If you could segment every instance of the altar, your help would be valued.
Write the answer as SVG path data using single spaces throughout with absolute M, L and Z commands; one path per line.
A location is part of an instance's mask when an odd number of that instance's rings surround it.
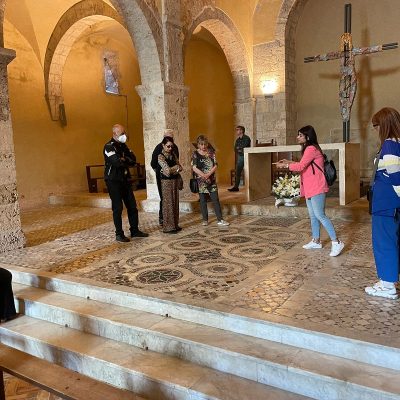
M 247 201 L 252 201 L 270 196 L 272 184 L 271 179 L 271 153 L 297 152 L 301 151 L 300 145 L 286 145 L 284 146 L 252 147 L 244 149 L 244 161 L 245 183 Z M 321 150 L 338 150 L 339 156 L 339 164 L 335 166 L 338 168 L 339 193 L 339 201 L 340 205 L 345 205 L 354 201 L 360 198 L 360 143 L 330 143 L 328 144 L 320 144 Z

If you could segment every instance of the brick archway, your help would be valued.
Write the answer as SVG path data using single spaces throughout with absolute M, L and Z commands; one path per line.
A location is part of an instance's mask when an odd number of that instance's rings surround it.
M 187 29 L 184 41 L 184 53 L 195 29 L 200 26 L 204 27 L 216 38 L 224 53 L 231 71 L 234 83 L 235 97 L 235 123 L 239 123 L 245 125 L 248 131 L 252 133 L 253 117 L 250 78 L 250 63 L 248 54 L 241 36 L 238 30 L 231 19 L 220 9 L 208 6 L 200 12 Z

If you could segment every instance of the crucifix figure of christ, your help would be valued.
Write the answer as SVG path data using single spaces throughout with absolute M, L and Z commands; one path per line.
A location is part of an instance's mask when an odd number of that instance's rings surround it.
M 357 87 L 357 80 L 355 68 L 355 57 L 358 55 L 365 55 L 369 54 L 397 48 L 399 43 L 391 43 L 367 47 L 354 48 L 352 43 L 351 28 L 351 4 L 345 4 L 344 32 L 341 37 L 340 50 L 335 52 L 330 52 L 326 54 L 313 56 L 304 58 L 305 63 L 340 59 L 340 68 L 341 76 L 339 86 L 339 96 L 340 110 L 343 122 L 343 142 L 350 142 L 350 120 L 351 110 L 356 93 Z

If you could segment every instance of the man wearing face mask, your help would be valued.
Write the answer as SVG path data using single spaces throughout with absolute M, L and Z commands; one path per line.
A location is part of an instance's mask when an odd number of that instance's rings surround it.
M 122 226 L 122 212 L 124 203 L 127 210 L 128 218 L 130 226 L 131 237 L 148 237 L 147 233 L 141 232 L 138 228 L 138 211 L 130 180 L 131 176 L 128 167 L 136 165 L 136 157 L 126 144 L 127 138 L 124 127 L 119 124 L 115 124 L 112 129 L 113 135 L 111 140 L 105 144 L 103 153 L 105 161 L 105 170 L 104 177 L 112 203 L 113 219 L 115 227 L 116 240 L 120 242 L 129 242 L 130 240 L 125 235 Z

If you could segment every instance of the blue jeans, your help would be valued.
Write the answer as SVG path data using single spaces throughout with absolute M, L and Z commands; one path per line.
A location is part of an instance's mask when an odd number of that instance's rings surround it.
M 326 230 L 331 240 L 337 240 L 336 233 L 333 225 L 329 218 L 325 214 L 325 205 L 326 193 L 322 193 L 305 200 L 306 202 L 310 218 L 311 224 L 312 234 L 313 238 L 318 239 L 320 238 L 320 224 L 322 224 Z
M 237 158 L 236 170 L 235 177 L 235 183 L 234 187 L 238 188 L 239 187 L 241 178 L 242 172 L 244 168 L 244 155 L 238 155 Z

